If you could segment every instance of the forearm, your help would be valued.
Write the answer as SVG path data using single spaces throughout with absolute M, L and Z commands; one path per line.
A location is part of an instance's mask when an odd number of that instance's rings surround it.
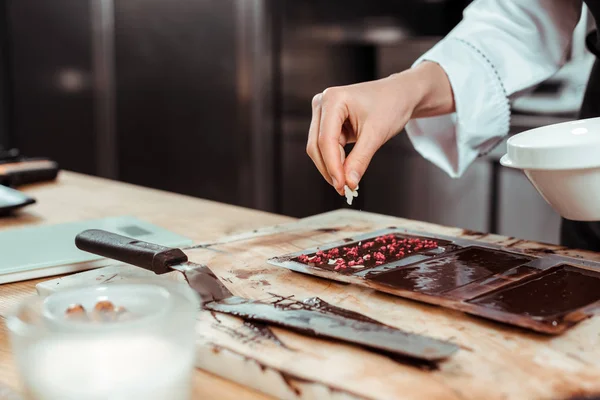
M 449 114 L 455 112 L 455 103 L 452 88 L 448 78 L 442 67 L 435 63 L 426 61 L 412 68 L 389 77 L 398 88 L 398 92 L 407 95 L 410 110 L 411 118 L 422 118 Z

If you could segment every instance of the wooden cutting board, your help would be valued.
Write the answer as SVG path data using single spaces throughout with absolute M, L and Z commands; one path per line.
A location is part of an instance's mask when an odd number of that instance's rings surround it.
M 288 224 L 228 237 L 212 243 L 199 244 L 185 251 L 192 261 L 208 265 L 237 296 L 263 300 L 279 296 L 301 300 L 315 296 L 335 305 L 355 311 L 404 330 L 457 343 L 462 349 L 433 371 L 398 362 L 353 346 L 307 337 L 276 328 L 262 330 L 250 327 L 234 317 L 207 312 L 200 313 L 198 318 L 197 367 L 279 398 L 292 399 L 357 398 L 380 399 L 564 399 L 579 395 L 600 394 L 600 318 L 596 317 L 585 321 L 561 336 L 549 337 L 520 330 L 441 308 L 394 297 L 356 286 L 342 284 L 296 273 L 266 264 L 268 258 L 339 240 L 349 236 L 393 226 L 432 233 L 467 237 L 515 248 L 523 248 L 600 260 L 600 255 L 563 251 L 559 248 L 493 235 L 484 234 L 349 210 L 342 210 L 313 217 Z M 47 293 L 76 285 L 128 279 L 148 272 L 132 267 L 120 266 L 88 272 L 38 284 L 38 292 Z M 175 271 L 166 278 L 183 279 Z

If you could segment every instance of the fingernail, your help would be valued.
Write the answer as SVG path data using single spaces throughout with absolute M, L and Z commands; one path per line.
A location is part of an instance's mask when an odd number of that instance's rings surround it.
M 332 177 L 332 184 L 337 190 L 338 185 L 337 181 L 335 177 Z
M 355 171 L 351 171 L 349 174 L 350 179 L 352 183 L 354 183 L 355 186 L 359 184 L 360 179 L 361 179 L 359 174 Z

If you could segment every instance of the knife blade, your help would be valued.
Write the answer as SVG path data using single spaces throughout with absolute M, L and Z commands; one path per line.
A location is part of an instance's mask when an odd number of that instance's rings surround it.
M 440 361 L 449 357 L 458 350 L 458 345 L 424 336 L 410 333 L 382 324 L 365 316 L 333 306 L 325 307 L 317 307 L 314 302 L 306 302 L 287 307 L 281 304 L 260 302 L 235 296 L 216 276 L 207 266 L 189 262 L 186 254 L 180 249 L 166 247 L 138 240 L 102 230 L 87 230 L 76 236 L 75 244 L 81 250 L 130 264 L 162 274 L 175 270 L 183 273 L 190 286 L 198 293 L 205 309 L 240 317 L 249 321 L 257 321 L 293 330 L 299 333 L 341 341 L 384 352 L 430 362 Z
M 206 308 L 213 311 L 231 314 L 252 321 L 274 324 L 297 332 L 319 337 L 354 343 L 373 350 L 398 354 L 398 349 L 402 349 L 402 356 L 430 361 L 437 361 L 444 358 L 444 355 L 453 353 L 454 345 L 423 336 L 411 334 L 380 323 L 354 319 L 315 308 L 303 302 L 304 308 L 296 303 L 291 307 L 280 306 L 236 297 L 230 297 L 222 301 L 209 303 Z

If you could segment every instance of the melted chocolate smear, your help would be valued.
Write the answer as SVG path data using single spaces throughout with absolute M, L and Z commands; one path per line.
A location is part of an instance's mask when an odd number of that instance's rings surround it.
M 547 248 L 532 248 L 530 249 L 526 249 L 522 250 L 526 253 L 531 254 L 555 254 L 556 252 L 557 251 Z
M 242 353 L 236 351 L 229 348 L 224 348 L 218 345 L 214 345 L 212 351 L 216 354 L 220 353 L 222 349 L 224 349 L 231 353 L 236 354 L 241 357 L 247 362 L 252 362 L 256 364 L 261 370 L 263 372 L 267 371 L 268 369 L 279 374 L 286 385 L 291 390 L 299 396 L 301 392 L 294 384 L 294 382 L 310 384 L 320 384 L 326 386 L 330 391 L 335 392 L 340 391 L 334 388 L 325 385 L 318 382 L 294 376 L 290 374 L 280 371 L 268 366 L 261 362 L 255 359 L 249 357 Z
M 505 247 L 509 248 L 513 247 L 518 246 L 526 242 L 525 240 L 519 239 L 514 242 L 507 245 Z
M 243 325 L 252 330 L 258 337 L 262 338 L 267 339 L 277 344 L 281 347 L 285 348 L 289 350 L 290 348 L 283 343 L 273 332 L 268 325 L 260 322 L 245 321 Z
M 335 233 L 341 230 L 338 228 L 320 228 L 315 230 L 318 232 L 327 233 Z
M 303 302 L 279 298 L 269 304 L 238 298 L 230 298 L 223 301 L 205 305 L 208 309 L 237 316 L 246 320 L 257 321 L 287 328 L 309 336 L 337 340 L 360 346 L 403 362 L 422 367 L 422 363 L 431 364 L 448 357 L 459 349 L 453 344 L 414 334 L 407 333 L 380 323 L 360 314 L 333 306 L 317 298 L 312 298 Z
M 600 273 L 586 270 L 566 265 L 561 265 L 548 270 L 537 276 L 505 287 L 471 300 L 469 302 L 510 313 L 524 315 L 538 319 L 549 324 L 556 325 L 569 313 L 600 300 Z
M 389 326 L 384 324 L 383 324 L 378 321 L 359 313 L 339 307 L 330 304 L 317 297 L 313 297 L 311 298 L 305 299 L 300 307 L 306 306 L 310 309 L 317 310 L 327 314 L 333 314 L 360 321 L 367 322 L 384 326 Z
M 255 271 L 247 270 L 239 270 L 237 271 L 233 271 L 237 278 L 242 279 L 247 279 L 256 274 L 256 272 Z
M 474 230 L 464 229 L 463 230 L 463 235 L 472 236 L 479 236 L 483 237 L 488 236 L 488 233 L 486 233 Z
M 190 264 L 188 264 L 194 268 L 184 271 L 184 275 L 190 287 L 195 290 L 201 299 L 202 303 L 206 303 L 214 301 L 220 301 L 233 295 L 227 288 L 214 274 L 208 267 L 201 265 Z
M 245 321 L 244 325 L 250 332 L 238 329 L 222 324 L 220 320 L 211 312 L 217 323 L 213 325 L 214 329 L 221 331 L 237 341 L 244 344 L 257 343 L 268 341 L 273 343 L 280 347 L 290 350 L 272 331 L 268 326 L 262 323 L 253 321 Z
M 289 388 L 298 396 L 299 396 L 303 393 L 302 392 L 293 382 L 293 377 L 284 372 L 280 372 L 280 375 L 288 387 Z
M 368 279 L 395 288 L 430 294 L 440 294 L 496 274 L 502 273 L 529 262 L 532 258 L 506 252 L 476 247 L 472 247 L 447 256 L 434 259 L 420 263 L 413 267 L 400 268 L 392 271 L 365 277 Z
M 222 322 L 217 316 L 217 314 L 218 313 L 210 311 L 212 312 L 210 313 L 213 318 L 214 318 L 217 323 L 221 323 Z

